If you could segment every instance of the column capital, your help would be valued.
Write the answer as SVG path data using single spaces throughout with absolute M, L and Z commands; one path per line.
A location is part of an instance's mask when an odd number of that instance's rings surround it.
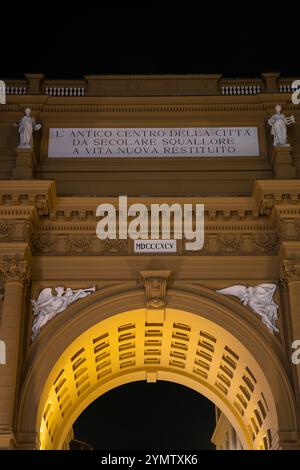
M 29 265 L 27 261 L 22 261 L 12 258 L 4 261 L 0 261 L 0 273 L 3 278 L 5 282 L 20 282 L 25 283 L 30 280 L 31 274 Z
M 300 281 L 300 258 L 296 258 L 298 259 L 288 260 L 283 260 L 282 264 L 281 273 L 281 279 L 286 282 L 296 281 Z

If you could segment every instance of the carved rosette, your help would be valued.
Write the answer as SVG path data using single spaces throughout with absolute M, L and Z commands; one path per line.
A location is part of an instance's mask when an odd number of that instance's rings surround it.
M 11 259 L 4 261 L 0 262 L 0 272 L 5 282 L 18 282 L 25 283 L 29 282 L 31 275 L 29 266 L 27 261 L 21 261 L 13 259 Z
M 69 243 L 70 251 L 74 251 L 76 253 L 85 253 L 90 251 L 92 243 L 92 240 L 80 234 L 76 234 L 74 235 L 69 237 Z
M 241 250 L 241 239 L 238 237 L 232 234 L 226 234 L 224 235 L 219 237 L 219 241 L 220 251 L 225 253 L 229 253 L 229 254 L 237 252 Z
M 273 233 L 271 234 L 261 234 L 254 238 L 253 242 L 255 247 L 259 252 L 268 253 L 275 253 L 278 251 L 279 245 L 279 239 L 277 235 L 278 234 Z
M 166 304 L 166 300 L 167 288 L 171 280 L 171 271 L 141 271 L 140 274 L 140 281 L 143 282 L 145 289 L 145 302 L 147 308 L 165 308 Z
M 300 281 L 300 258 L 293 260 L 284 260 L 282 265 L 281 274 L 281 280 L 287 282 L 287 283 L 295 281 Z
M 42 234 L 34 235 L 32 238 L 32 245 L 34 253 L 40 254 L 46 254 L 55 252 L 55 250 L 57 246 L 57 239 L 53 239 L 49 234 L 45 233 Z
M 107 239 L 106 241 L 105 239 L 104 252 L 106 254 L 126 254 L 127 252 L 127 240 L 113 239 Z

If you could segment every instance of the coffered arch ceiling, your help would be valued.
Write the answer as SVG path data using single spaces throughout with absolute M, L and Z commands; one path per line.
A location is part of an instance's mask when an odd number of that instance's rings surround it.
M 172 293 L 169 304 L 174 303 L 177 294 L 186 308 L 174 308 L 170 305 L 165 311 L 136 308 L 121 311 L 122 295 L 115 297 L 117 312 L 109 313 L 111 307 L 109 303 L 90 298 L 79 302 L 63 315 L 45 327 L 32 351 L 33 364 L 25 382 L 21 403 L 19 421 L 28 421 L 34 407 L 35 429 L 38 435 L 38 449 L 61 449 L 73 423 L 87 406 L 104 393 L 122 384 L 139 380 L 154 382 L 158 380 L 168 380 L 190 387 L 207 397 L 222 410 L 236 430 L 245 449 L 262 449 L 277 448 L 279 424 L 277 404 L 280 399 L 285 399 L 284 424 L 286 428 L 293 427 L 292 393 L 276 359 L 272 363 L 272 356 L 267 353 L 259 362 L 257 358 L 268 345 L 250 325 L 243 325 L 243 318 L 238 317 L 234 326 L 234 315 L 226 313 L 227 308 L 212 301 L 199 297 L 197 303 L 187 295 Z M 124 306 L 142 303 L 143 293 L 139 291 L 124 295 Z M 277 385 L 269 382 L 270 367 Z M 241 334 L 234 335 L 235 328 Z M 240 336 L 245 337 L 245 341 L 241 341 Z M 147 422 L 145 413 L 145 427 Z

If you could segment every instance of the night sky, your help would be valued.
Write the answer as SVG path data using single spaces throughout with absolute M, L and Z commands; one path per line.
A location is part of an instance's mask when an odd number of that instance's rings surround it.
M 288 2 L 283 5 L 273 2 L 266 6 L 264 2 L 240 2 L 236 4 L 229 2 L 187 2 L 179 3 L 167 2 L 150 2 L 148 7 L 133 6 L 129 1 L 124 7 L 107 7 L 103 1 L 99 7 L 90 2 L 66 4 L 62 2 L 43 4 L 36 2 L 16 5 L 12 2 L 1 6 L 0 17 L 0 78 L 23 78 L 24 73 L 44 73 L 47 78 L 81 78 L 86 74 L 172 74 L 219 73 L 229 77 L 256 76 L 264 72 L 280 72 L 287 76 L 300 77 L 299 43 L 300 19 L 299 8 Z
M 150 449 L 165 450 L 187 449 L 202 450 L 215 449 L 210 440 L 215 427 L 215 409 L 213 404 L 207 399 L 198 393 L 184 386 L 163 381 L 159 381 L 155 383 L 135 382 L 118 387 L 103 395 L 91 404 L 80 416 L 73 427 L 76 438 L 91 445 L 95 449 L 126 450 L 130 449 L 141 450 Z

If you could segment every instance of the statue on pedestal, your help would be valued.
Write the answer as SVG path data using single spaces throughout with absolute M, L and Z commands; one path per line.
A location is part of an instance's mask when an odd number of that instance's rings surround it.
M 272 115 L 272 116 L 268 121 L 269 125 L 272 127 L 271 132 L 274 138 L 273 146 L 290 146 L 287 141 L 287 126 L 295 122 L 295 119 L 293 115 L 289 117 L 285 117 L 282 113 L 282 108 L 280 105 L 276 105 L 275 108 L 276 114 Z
M 41 129 L 41 124 L 36 124 L 35 120 L 31 115 L 31 109 L 26 107 L 25 112 L 25 113 L 23 117 L 20 121 L 18 125 L 19 128 L 20 140 L 18 147 L 19 148 L 32 148 L 32 145 L 33 131 L 37 131 Z

